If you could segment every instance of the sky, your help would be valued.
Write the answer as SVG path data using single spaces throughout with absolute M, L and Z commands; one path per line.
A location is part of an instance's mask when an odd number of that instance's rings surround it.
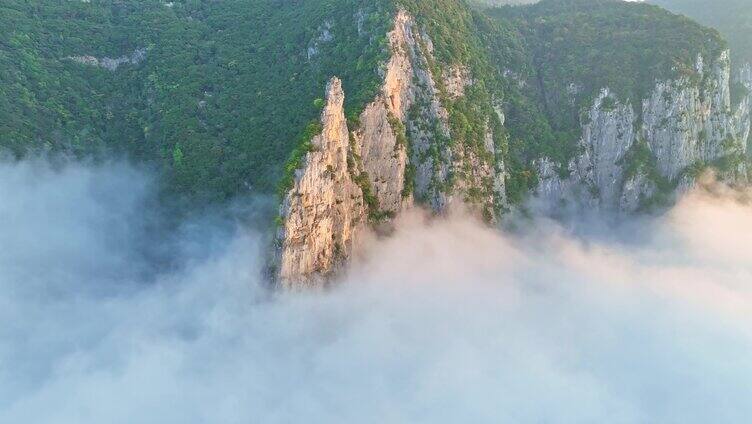
M 293 293 L 272 291 L 261 277 L 267 242 L 257 218 L 266 206 L 265 199 L 246 199 L 226 210 L 193 217 L 179 228 L 168 228 L 155 201 L 153 178 L 146 172 L 121 163 L 52 166 L 39 160 L 0 165 L 0 345 L 0 423 L 246 423 L 251 422 L 404 423 L 589 423 L 739 423 L 752 414 L 752 214 L 748 195 L 708 181 L 708 189 L 689 193 L 669 212 L 652 218 L 595 217 L 559 224 L 540 217 L 515 223 L 514 230 L 492 229 L 458 212 L 438 219 L 416 210 L 401 217 L 391 237 L 366 236 L 363 250 L 342 278 L 326 290 Z

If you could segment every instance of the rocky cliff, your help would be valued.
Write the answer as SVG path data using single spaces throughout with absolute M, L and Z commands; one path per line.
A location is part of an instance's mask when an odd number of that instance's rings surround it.
M 537 191 L 538 195 L 552 205 L 564 202 L 575 202 L 593 207 L 630 212 L 650 205 L 692 185 L 696 175 L 707 167 L 714 167 L 724 180 L 734 183 L 747 181 L 746 157 L 747 141 L 750 134 L 750 95 L 732 108 L 730 90 L 730 64 L 727 50 L 709 64 L 699 56 L 696 63 L 697 76 L 657 82 L 648 96 L 637 103 L 621 99 L 605 86 L 582 118 L 582 136 L 579 143 L 580 154 L 566 165 L 567 175 L 557 172 L 557 166 L 545 157 L 536 164 L 541 180 Z
M 340 80 L 332 78 L 327 88 L 327 103 L 321 116 L 322 132 L 311 140 L 312 149 L 306 156 L 305 167 L 297 171 L 294 187 L 286 197 L 282 206 L 282 215 L 285 220 L 280 232 L 281 248 L 279 264 L 279 275 L 282 285 L 288 287 L 317 284 L 322 281 L 346 255 L 352 245 L 356 229 L 363 217 L 363 197 L 360 189 L 352 179 L 348 167 L 348 158 L 350 154 L 349 135 L 343 108 L 344 96 Z
M 353 253 L 362 232 L 377 222 L 381 228 L 404 209 L 419 204 L 439 213 L 452 204 L 460 204 L 493 222 L 512 198 L 516 205 L 534 194 L 554 211 L 567 204 L 582 208 L 630 213 L 668 204 L 676 194 L 688 188 L 705 168 L 715 168 L 722 179 L 734 183 L 747 182 L 747 145 L 750 138 L 750 95 L 733 98 L 729 54 L 718 36 L 654 9 L 605 1 L 589 19 L 607 29 L 623 24 L 627 16 L 646 30 L 629 33 L 629 42 L 639 47 L 656 39 L 643 33 L 654 28 L 641 12 L 652 13 L 705 43 L 690 52 L 673 41 L 663 41 L 659 49 L 668 55 L 653 54 L 649 63 L 638 62 L 644 55 L 638 47 L 618 56 L 622 63 L 634 65 L 635 75 L 623 78 L 603 63 L 612 45 L 625 45 L 622 39 L 610 40 L 593 49 L 595 71 L 572 59 L 583 51 L 578 44 L 554 38 L 561 46 L 553 49 L 547 30 L 528 25 L 547 25 L 536 14 L 550 12 L 548 8 L 531 10 L 521 33 L 511 34 L 509 21 L 499 20 L 499 28 L 476 16 L 486 34 L 486 39 L 453 38 L 451 33 L 431 33 L 431 20 L 397 9 L 387 38 L 389 55 L 380 67 L 381 85 L 375 97 L 366 101 L 356 119 L 345 120 L 343 85 L 334 77 L 328 85 L 326 106 L 321 116 L 322 133 L 314 138 L 281 207 L 276 272 L 281 285 L 290 288 L 321 285 Z M 752 88 L 752 71 L 747 69 L 738 76 L 741 84 Z M 446 50 L 475 47 L 472 56 Z M 567 2 L 549 0 L 568 14 Z M 561 64 L 553 72 L 548 63 Z M 567 32 L 579 29 L 565 24 Z M 505 129 L 505 112 L 511 117 Z M 583 15 L 573 14 L 573 23 Z
M 319 285 L 351 254 L 359 234 L 370 223 L 387 221 L 417 201 L 439 213 L 455 200 L 468 204 L 471 209 L 492 210 L 504 197 L 504 167 L 497 155 L 491 122 L 487 122 L 483 147 L 485 155 L 451 142 L 452 135 L 446 103 L 464 96 L 464 88 L 473 83 L 470 69 L 458 64 L 437 76 L 432 40 L 406 11 L 400 10 L 395 14 L 393 30 L 388 34 L 390 57 L 383 67 L 383 84 L 377 97 L 365 106 L 357 121 L 349 127 L 344 114 L 344 95 L 340 81 L 334 77 L 328 85 L 326 105 L 321 117 L 323 132 L 312 140 L 312 150 L 307 154 L 281 207 L 281 225 L 278 234 L 277 270 L 280 284 L 289 288 Z M 485 193 L 480 201 L 472 202 L 469 193 Z

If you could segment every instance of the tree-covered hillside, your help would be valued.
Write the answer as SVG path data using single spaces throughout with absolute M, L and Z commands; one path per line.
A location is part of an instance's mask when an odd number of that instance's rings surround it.
M 469 0 L 469 4 L 479 7 L 495 7 L 507 5 L 516 5 L 531 4 L 536 2 L 539 0 Z
M 536 4 L 524 6 L 508 6 L 487 10 L 500 29 L 499 36 L 490 41 L 490 45 L 517 46 L 518 55 L 492 55 L 496 66 L 502 70 L 507 82 L 507 125 L 511 134 L 510 146 L 514 164 L 520 168 L 520 177 L 533 173 L 526 167 L 535 157 L 548 156 L 564 166 L 576 152 L 581 129 L 581 110 L 589 105 L 602 88 L 608 87 L 623 101 L 640 102 L 658 81 L 683 75 L 696 76 L 695 61 L 700 54 L 708 61 L 715 59 L 726 45 L 716 31 L 705 28 L 686 18 L 674 15 L 656 6 L 612 0 L 544 0 Z
M 705 25 L 715 28 L 721 32 L 728 41 L 732 52 L 732 60 L 739 65 L 746 63 L 752 63 L 752 3 L 747 0 L 649 0 L 654 4 L 659 5 L 673 12 L 685 15 Z
M 154 165 L 163 172 L 166 192 L 199 201 L 220 201 L 244 192 L 273 193 L 285 172 L 285 163 L 313 128 L 306 126 L 318 117 L 326 81 L 335 74 L 344 81 L 348 113 L 352 118 L 373 97 L 381 81 L 380 67 L 389 53 L 386 37 L 396 7 L 406 8 L 432 40 L 436 62 L 431 64 L 449 116 L 452 141 L 481 153 L 488 121 L 497 128 L 493 133 L 508 165 L 507 191 L 512 201 L 519 201 L 536 180 L 530 161 L 545 155 L 565 164 L 575 153 L 580 130 L 580 111 L 606 85 L 624 99 L 641 99 L 657 79 L 693 74 L 697 54 L 712 59 L 725 45 L 716 32 L 653 6 L 610 0 L 545 0 L 529 6 L 505 6 L 482 11 L 472 10 L 464 0 L 149 0 L 137 1 L 101 0 L 83 1 L 5 0 L 0 5 L 0 95 L 0 151 L 19 157 L 41 153 L 99 157 L 116 153 Z M 455 64 L 469 68 L 474 81 L 462 98 L 447 97 L 440 75 Z M 503 104 L 507 119 L 504 131 L 491 105 Z
M 105 0 L 88 2 L 32 0 L 6 0 L 0 6 L 0 62 L 0 145 L 17 157 L 38 152 L 58 152 L 79 157 L 113 151 L 126 153 L 139 160 L 153 162 L 163 168 L 169 190 L 198 200 L 221 200 L 244 190 L 273 191 L 286 160 L 308 122 L 318 116 L 318 102 L 328 78 L 334 74 L 342 78 L 348 93 L 348 109 L 355 111 L 373 94 L 379 84 L 378 65 L 387 55 L 385 41 L 392 10 L 386 2 L 364 0 L 280 1 L 276 0 L 172 1 L 151 0 L 132 2 Z M 121 65 L 115 71 L 83 62 L 82 56 L 118 58 L 131 55 L 142 48 L 146 59 Z

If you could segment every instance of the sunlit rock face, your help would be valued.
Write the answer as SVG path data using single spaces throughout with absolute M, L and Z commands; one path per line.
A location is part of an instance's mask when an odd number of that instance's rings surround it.
M 750 146 L 752 143 L 752 64 L 747 63 L 740 67 L 736 77 L 738 81 L 747 91 L 747 95 L 742 98 L 734 111 L 737 118 L 737 128 L 740 134 L 747 134 L 747 137 L 744 139 L 748 154 Z
M 304 168 L 298 170 L 293 187 L 284 200 L 282 215 L 285 219 L 280 235 L 281 247 L 279 266 L 279 276 L 281 284 L 286 287 L 312 285 L 322 281 L 334 268 L 352 244 L 355 229 L 363 217 L 363 202 L 360 190 L 350 177 L 347 163 L 349 147 L 349 138 L 343 106 L 344 96 L 340 80 L 335 78 L 330 81 L 327 88 L 327 102 L 321 117 L 323 132 L 312 139 L 313 150 L 306 155 Z
M 278 236 L 279 252 L 279 279 L 282 285 L 289 288 L 322 285 L 350 255 L 358 234 L 366 225 L 370 217 L 381 219 L 394 216 L 404 207 L 412 205 L 412 196 L 404 195 L 405 180 L 408 158 L 404 123 L 409 110 L 415 102 L 413 58 L 410 54 L 413 20 L 404 12 L 399 12 L 395 18 L 394 28 L 388 35 L 392 55 L 385 65 L 384 79 L 380 92 L 373 101 L 366 105 L 359 117 L 357 126 L 349 129 L 344 113 L 344 94 L 338 79 L 333 78 L 327 91 L 327 104 L 322 116 L 323 134 L 314 139 L 314 151 L 308 153 L 301 169 L 297 171 L 294 186 L 287 195 L 281 213 L 285 225 Z M 326 128 L 336 128 L 329 138 Z
M 569 175 L 562 177 L 548 160 L 539 161 L 537 165 L 541 181 L 536 193 L 549 204 L 572 202 L 599 208 L 632 213 L 648 204 L 658 195 L 668 196 L 691 187 L 701 170 L 708 167 L 716 168 L 721 179 L 731 183 L 743 183 L 747 181 L 747 170 L 742 158 L 746 155 L 747 143 L 750 132 L 750 103 L 752 99 L 749 95 L 733 108 L 731 102 L 729 53 L 725 51 L 711 63 L 704 63 L 700 56 L 696 63 L 698 78 L 683 77 L 675 80 L 658 81 L 650 94 L 638 104 L 642 114 L 635 113 L 634 104 L 623 101 L 605 87 L 588 110 L 582 125 L 581 153 L 566 166 Z
M 387 36 L 391 54 L 383 69 L 383 83 L 376 97 L 365 106 L 357 122 L 348 124 L 344 112 L 344 94 L 340 80 L 333 78 L 328 85 L 326 105 L 321 117 L 323 132 L 312 140 L 313 150 L 307 154 L 300 169 L 296 173 L 293 187 L 285 196 L 280 215 L 282 222 L 277 236 L 276 273 L 282 287 L 293 288 L 322 285 L 352 253 L 361 232 L 369 223 L 389 220 L 418 201 L 436 211 L 442 211 L 452 202 L 467 203 L 470 209 L 490 211 L 505 197 L 504 164 L 497 160 L 495 165 L 488 158 L 496 158 L 491 122 L 488 122 L 484 145 L 486 154 L 479 155 L 460 146 L 451 149 L 449 115 L 442 101 L 436 78 L 428 65 L 435 62 L 432 43 L 428 35 L 420 31 L 411 15 L 400 9 L 395 15 L 393 28 Z M 466 67 L 458 66 L 448 70 L 444 82 L 449 88 L 447 95 L 454 99 L 464 96 L 465 88 L 474 83 L 470 72 Z M 470 202 L 468 193 L 483 193 Z M 485 185 L 493 188 L 481 190 Z M 453 190 L 446 189 L 452 183 Z
M 360 159 L 356 164 L 358 173 L 365 173 L 378 204 L 379 212 L 395 214 L 409 201 L 402 194 L 405 184 L 405 174 L 408 156 L 403 123 L 406 119 L 407 113 L 414 103 L 413 84 L 412 78 L 414 68 L 408 52 L 409 35 L 411 30 L 412 20 L 406 13 L 401 12 L 396 15 L 394 29 L 388 34 L 392 55 L 386 65 L 383 85 L 375 100 L 366 106 L 359 119 L 360 126 L 354 129 L 354 152 Z
M 658 170 L 661 174 L 672 180 L 677 178 L 684 169 L 697 162 L 710 162 L 732 152 L 736 148 L 746 149 L 740 140 L 746 140 L 746 134 L 742 134 L 738 125 L 738 121 L 730 106 L 730 65 L 727 50 L 713 63 L 709 65 L 712 69 L 705 69 L 702 60 L 698 58 L 697 66 L 704 81 L 694 85 L 687 79 L 659 83 L 650 97 L 643 101 L 644 124 L 643 135 L 656 156 Z

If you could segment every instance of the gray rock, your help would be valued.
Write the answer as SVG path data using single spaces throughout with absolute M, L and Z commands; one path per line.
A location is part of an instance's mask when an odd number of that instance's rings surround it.
M 639 140 L 644 140 L 654 157 L 657 174 L 672 183 L 678 193 L 693 185 L 693 175 L 688 171 L 693 167 L 708 165 L 730 155 L 746 155 L 746 142 L 750 133 L 750 113 L 752 96 L 748 95 L 735 110 L 731 110 L 730 93 L 730 64 L 728 50 L 708 64 L 699 56 L 695 65 L 700 77 L 692 80 L 687 77 L 669 81 L 658 81 L 651 93 L 641 101 L 642 119 L 639 123 L 632 104 L 621 101 L 605 87 L 587 112 L 587 121 L 582 125 L 581 154 L 567 165 L 571 176 L 562 182 L 553 170 L 555 166 L 547 158 L 536 163 L 541 182 L 535 193 L 547 204 L 556 204 L 567 197 L 575 199 L 585 205 L 631 213 L 639 208 L 643 201 L 653 196 L 658 188 L 642 169 L 633 175 L 624 175 L 628 164 L 628 153 Z M 742 162 L 737 168 L 718 176 L 731 183 L 746 182 L 746 165 Z M 739 72 L 741 80 L 752 88 L 752 70 L 748 67 Z

